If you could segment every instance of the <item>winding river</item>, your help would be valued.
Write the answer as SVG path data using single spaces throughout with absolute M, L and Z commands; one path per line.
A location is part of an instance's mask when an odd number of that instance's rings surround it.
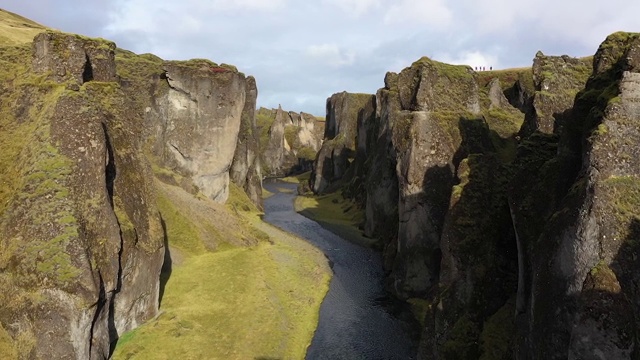
M 324 229 L 317 223 L 295 212 L 293 202 L 296 195 L 296 185 L 282 182 L 265 182 L 264 187 L 275 194 L 264 201 L 265 221 L 303 238 L 322 250 L 332 264 L 334 275 L 331 281 L 329 290 L 321 306 L 318 326 L 306 356 L 306 360 L 342 359 L 355 360 L 362 359 L 371 360 L 414 359 L 415 347 L 408 333 L 408 326 L 390 313 L 390 301 L 385 294 L 382 281 L 384 276 L 381 257 L 377 252 L 351 243 Z

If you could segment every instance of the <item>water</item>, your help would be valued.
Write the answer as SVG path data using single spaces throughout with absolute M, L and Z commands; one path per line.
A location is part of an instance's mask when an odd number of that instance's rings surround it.
M 324 229 L 317 223 L 295 212 L 293 207 L 296 185 L 279 182 L 264 183 L 265 188 L 275 194 L 264 201 L 265 221 L 304 238 L 324 252 L 332 264 L 334 275 L 331 281 L 329 290 L 321 306 L 318 326 L 306 356 L 306 360 L 356 360 L 360 359 L 375 360 L 414 359 L 415 348 L 407 331 L 407 326 L 389 313 L 388 299 L 384 291 L 382 282 L 384 277 L 381 256 L 375 251 L 351 243 Z M 286 189 L 294 193 L 280 192 L 278 189 Z

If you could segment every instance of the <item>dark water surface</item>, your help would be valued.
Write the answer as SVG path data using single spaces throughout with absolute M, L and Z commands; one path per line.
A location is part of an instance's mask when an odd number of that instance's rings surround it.
M 389 313 L 382 282 L 384 277 L 381 256 L 373 250 L 350 243 L 325 229 L 315 222 L 295 212 L 293 207 L 296 185 L 280 182 L 265 182 L 264 187 L 275 194 L 264 201 L 265 213 L 263 220 L 307 240 L 321 250 L 333 264 L 334 275 L 331 281 L 329 290 L 320 308 L 319 323 L 305 359 L 312 360 L 325 359 L 337 360 L 341 359 L 356 360 L 361 359 L 374 360 L 413 359 L 415 350 L 406 325 Z M 288 189 L 290 193 L 278 191 L 279 189 Z

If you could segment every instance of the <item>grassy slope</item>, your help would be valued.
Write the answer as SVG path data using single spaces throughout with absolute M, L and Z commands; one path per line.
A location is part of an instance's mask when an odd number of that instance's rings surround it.
M 354 243 L 369 247 L 373 247 L 377 244 L 377 240 L 364 237 L 359 227 L 364 219 L 364 215 L 363 210 L 359 209 L 353 201 L 344 198 L 341 191 L 320 196 L 308 195 L 304 195 L 296 197 L 294 204 L 296 211 L 305 216 L 317 222 L 325 228 L 339 236 Z
M 238 359 L 271 358 L 295 359 L 303 358 L 315 330 L 320 304 L 328 288 L 330 270 L 322 253 L 304 241 L 263 223 L 254 208 L 250 211 L 239 211 L 247 206 L 248 199 L 236 188 L 232 189 L 229 205 L 225 207 L 206 200 L 193 198 L 194 205 L 188 206 L 184 203 L 190 195 L 178 188 L 162 184 L 159 188 L 159 207 L 165 220 L 174 265 L 162 299 L 161 314 L 158 318 L 123 336 L 117 345 L 114 359 Z M 206 208 L 217 213 L 210 225 L 218 235 L 207 240 L 203 238 L 203 220 L 207 215 Z M 235 246 L 235 240 L 223 245 L 233 237 L 245 243 L 258 243 L 250 247 Z M 193 216 L 197 213 L 203 214 L 200 218 Z
M 0 45 L 16 45 L 31 42 L 36 35 L 46 29 L 46 27 L 13 13 L 0 9 Z

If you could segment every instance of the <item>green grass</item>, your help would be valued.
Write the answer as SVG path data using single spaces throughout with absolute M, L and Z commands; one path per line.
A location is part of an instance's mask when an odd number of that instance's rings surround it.
M 303 359 L 317 324 L 319 306 L 328 288 L 329 271 L 320 253 L 306 243 L 267 225 L 257 225 L 272 235 L 274 244 L 262 243 L 254 248 L 240 248 L 190 257 L 181 265 L 174 268 L 165 291 L 161 309 L 162 313 L 158 318 L 123 336 L 114 353 L 114 359 L 250 359 L 261 358 Z M 255 217 L 254 225 L 260 221 Z
M 325 195 L 318 196 L 310 195 L 300 196 L 296 197 L 294 204 L 296 211 L 305 216 L 317 222 L 323 227 L 349 241 L 358 244 L 369 247 L 373 247 L 377 245 L 377 240 L 364 237 L 359 227 L 364 220 L 364 212 L 352 201 L 343 197 L 342 192 L 336 192 Z
M 310 178 L 311 173 L 310 171 L 304 173 L 292 176 L 286 177 L 281 179 L 281 181 L 298 184 L 305 182 L 308 182 Z
M 504 91 L 505 89 L 510 87 L 518 80 L 520 80 L 524 88 L 533 94 L 534 89 L 532 69 L 531 67 L 523 67 L 521 68 L 513 68 L 498 70 L 478 72 L 478 83 L 481 88 L 486 87 L 493 78 L 498 78 Z
M 306 242 L 262 222 L 255 207 L 240 189 L 231 185 L 229 203 L 225 205 L 216 204 L 207 199 L 191 195 L 178 188 L 157 182 L 159 187 L 158 206 L 165 222 L 173 261 L 173 268 L 162 299 L 161 316 L 122 336 L 116 347 L 113 359 L 243 359 L 266 358 L 303 359 L 317 325 L 319 306 L 328 289 L 331 271 L 322 253 Z M 215 243 L 213 247 L 206 239 L 212 231 Z
M 16 45 L 31 42 L 37 34 L 46 30 L 47 28 L 33 21 L 18 15 L 2 9 L 0 9 L 0 46 L 5 45 Z

